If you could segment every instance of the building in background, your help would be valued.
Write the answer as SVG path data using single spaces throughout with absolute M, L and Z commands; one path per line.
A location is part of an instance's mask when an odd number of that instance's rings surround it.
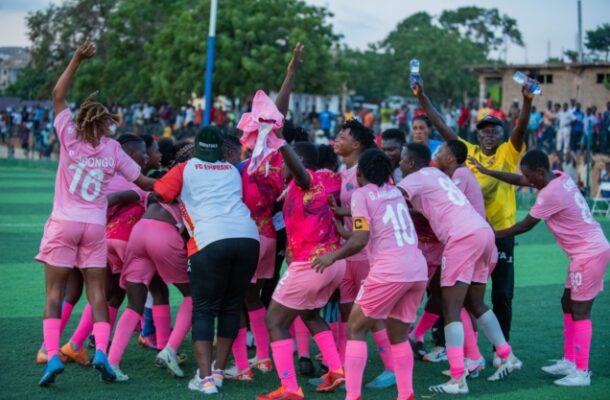
M 31 60 L 30 54 L 25 48 L 19 47 L 0 47 L 0 91 L 4 90 L 14 83 L 16 81 L 21 70 L 27 66 Z
M 521 71 L 532 77 L 536 78 L 543 86 L 543 96 L 535 96 L 534 105 L 540 110 L 545 109 L 547 100 L 556 103 L 569 102 L 571 98 L 581 103 L 583 108 L 595 105 L 600 109 L 604 109 L 606 104 L 610 99 L 610 63 L 577 63 L 559 64 L 486 65 L 473 65 L 465 68 L 479 76 L 479 105 L 490 97 L 498 105 L 504 110 L 508 110 L 515 99 L 520 102 L 521 97 L 520 86 L 511 79 L 516 71 Z

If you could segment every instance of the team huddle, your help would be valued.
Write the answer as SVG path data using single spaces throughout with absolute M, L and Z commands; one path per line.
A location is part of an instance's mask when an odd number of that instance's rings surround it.
M 39 362 L 46 365 L 39 385 L 50 386 L 69 362 L 95 366 L 104 381 L 119 382 L 130 378 L 119 366 L 134 332 L 139 332 L 139 343 L 156 350 L 155 364 L 182 378 L 186 357 L 179 349 L 190 330 L 197 369 L 187 388 L 207 394 L 218 394 L 227 380 L 253 381 L 255 370 L 278 373 L 279 389 L 257 396 L 257 400 L 297 400 L 306 397 L 298 382 L 294 353 L 296 340 L 300 374 L 315 375 L 308 348 L 311 336 L 320 352 L 322 376 L 309 380 L 320 393 L 334 392 L 345 386 L 346 400 L 360 400 L 368 354 L 367 337 L 370 331 L 385 370 L 366 387 L 381 389 L 396 386 L 399 400 L 414 399 L 413 376 L 415 359 L 449 362 L 448 381 L 428 388 L 433 393 L 468 394 L 467 377 L 477 378 L 487 364 L 477 345 L 479 329 L 494 347 L 494 371 L 487 379 L 496 382 L 523 367 L 510 345 L 504 319 L 485 304 L 485 288 L 505 253 L 498 243 L 528 231 L 543 219 L 570 260 L 562 306 L 564 315 L 564 353 L 562 359 L 542 370 L 560 378 L 554 382 L 562 386 L 590 385 L 589 357 L 592 329 L 590 314 L 594 298 L 601 292 L 610 253 L 610 246 L 578 188 L 568 175 L 550 169 L 547 155 L 537 149 L 526 152 L 523 138 L 533 95 L 523 88 L 524 108 L 510 140 L 503 142 L 502 122 L 490 116 L 477 124 L 480 146 L 462 141 L 446 126 L 424 94 L 422 82 L 411 87 L 426 115 L 424 122 L 438 130 L 445 140 L 433 153 L 427 142 L 404 144 L 404 136 L 384 132 L 382 150 L 378 149 L 371 131 L 356 120 L 345 122 L 332 148 L 296 140 L 282 127 L 303 47 L 297 44 L 275 103 L 260 90 L 238 126 L 243 133 L 241 140 L 210 127 L 201 128 L 193 143 L 177 147 L 171 168 L 150 177 L 143 169 L 148 145 L 138 136 L 126 134 L 116 141 L 107 137 L 114 115 L 89 97 L 74 120 L 65 99 L 80 62 L 95 55 L 95 47 L 88 39 L 77 51 L 54 88 L 55 126 L 61 145 L 52 214 L 46 224 L 37 260 L 45 265 L 46 297 Z M 535 205 L 520 223 L 503 216 L 504 208 L 514 207 L 514 186 L 527 186 L 540 190 Z M 76 330 L 62 347 L 59 340 L 84 287 L 88 300 Z M 424 351 L 424 334 L 442 323 L 442 351 Z M 174 284 L 183 297 L 172 327 L 167 285 Z M 286 270 L 274 281 L 282 262 L 275 256 L 282 251 L 284 231 Z M 248 325 L 254 338 L 256 356 L 248 360 Z M 84 341 L 92 334 L 95 352 L 90 360 Z M 426 297 L 424 311 L 416 325 L 416 312 Z M 127 296 L 127 306 L 118 318 L 118 310 Z M 244 160 L 242 146 L 252 151 Z M 275 281 L 266 297 L 266 283 Z

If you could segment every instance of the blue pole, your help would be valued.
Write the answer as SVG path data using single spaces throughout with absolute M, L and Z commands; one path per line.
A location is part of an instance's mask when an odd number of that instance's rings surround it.
M 215 48 L 215 35 L 216 27 L 217 5 L 217 0 L 211 0 L 210 12 L 209 31 L 207 46 L 206 71 L 205 76 L 205 86 L 204 90 L 205 104 L 204 116 L 202 124 L 205 126 L 210 125 L 210 120 L 212 105 L 212 93 L 213 71 Z

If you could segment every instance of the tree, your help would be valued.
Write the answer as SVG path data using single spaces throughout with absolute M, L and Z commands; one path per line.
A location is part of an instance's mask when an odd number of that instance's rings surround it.
M 567 58 L 570 63 L 575 63 L 579 61 L 579 55 L 577 51 L 571 50 L 568 50 L 564 51 L 564 54 Z
M 585 46 L 590 50 L 597 53 L 597 52 L 605 54 L 605 61 L 608 62 L 608 57 L 610 53 L 610 23 L 606 23 L 599 26 L 595 29 L 586 32 Z
M 304 61 L 294 90 L 315 93 L 330 93 L 340 88 L 340 60 L 332 54 L 332 49 L 338 45 L 339 36 L 333 33 L 332 28 L 326 21 L 331 15 L 326 9 L 307 5 L 299 0 L 263 0 L 255 1 L 225 0 L 219 3 L 217 29 L 214 92 L 226 94 L 231 97 L 242 97 L 254 93 L 256 89 L 273 90 L 279 88 L 292 49 L 298 41 L 305 45 Z M 192 92 L 201 93 L 203 89 L 203 73 L 205 65 L 206 39 L 208 25 L 209 1 L 199 1 L 196 7 L 182 11 L 170 17 L 151 45 L 146 47 L 156 64 L 152 75 L 153 99 L 169 98 L 175 102 L 189 98 Z
M 105 41 L 106 35 L 106 22 L 110 14 L 114 10 L 118 0 L 70 0 L 57 5 L 52 4 L 45 9 L 29 14 L 26 20 L 28 31 L 28 36 L 32 43 L 32 68 L 40 73 L 44 79 L 29 81 L 37 85 L 30 90 L 38 97 L 48 98 L 50 94 L 55 81 L 69 60 L 75 48 L 88 36 L 95 40 L 98 47 L 98 54 L 102 59 L 107 46 Z M 79 78 L 75 84 L 75 97 L 81 99 L 97 89 L 94 82 L 86 78 L 95 72 L 95 64 L 87 64 L 79 74 Z M 25 80 L 29 75 L 24 75 Z
M 82 66 L 75 80 L 71 96 L 76 100 L 81 100 L 94 90 L 100 90 L 100 99 L 128 103 L 140 100 L 170 101 L 176 105 L 184 104 L 195 93 L 202 93 L 210 0 L 158 0 L 154 2 L 143 0 L 70 0 L 34 13 L 27 17 L 29 36 L 33 44 L 33 70 L 41 72 L 43 79 L 30 81 L 35 87 L 31 92 L 42 97 L 48 97 L 55 82 L 77 45 L 87 36 L 92 37 L 98 48 L 96 58 Z M 300 0 L 223 0 L 219 5 L 218 14 L 214 93 L 237 97 L 242 97 L 260 88 L 271 90 L 279 88 L 291 51 L 298 40 L 306 45 L 305 61 L 294 89 L 318 93 L 331 93 L 340 87 L 343 68 L 340 59 L 334 55 L 340 39 L 327 21 L 331 15 L 325 8 L 309 6 Z
M 460 34 L 463 38 L 467 38 L 480 45 L 485 49 L 486 55 L 501 48 L 505 41 L 507 40 L 519 46 L 523 46 L 524 44 L 520 30 L 518 28 L 516 20 L 505 14 L 502 15 L 496 8 L 487 9 L 474 6 L 468 6 L 459 8 L 455 10 L 447 10 L 443 11 L 439 19 L 440 24 L 445 28 Z
M 463 68 L 467 65 L 477 64 L 486 62 L 486 55 L 482 46 L 465 37 L 461 37 L 457 32 L 444 29 L 433 24 L 432 18 L 426 12 L 421 12 L 404 19 L 380 44 L 380 50 L 387 54 L 391 62 L 385 63 L 386 67 L 385 73 L 381 75 L 382 79 L 386 79 L 394 94 L 410 95 L 408 76 L 408 67 L 410 59 L 417 58 L 421 61 L 421 71 L 426 87 L 426 91 L 436 98 L 446 98 L 461 99 L 466 95 L 475 96 L 478 92 L 478 84 L 475 76 Z

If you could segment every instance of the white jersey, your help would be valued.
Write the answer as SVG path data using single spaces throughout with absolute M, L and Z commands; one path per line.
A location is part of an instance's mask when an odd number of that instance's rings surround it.
M 182 212 L 185 225 L 189 231 L 191 238 L 188 247 L 188 254 L 192 255 L 215 241 L 232 238 L 250 238 L 259 241 L 259 234 L 256 225 L 251 217 L 250 212 L 242 200 L 242 182 L 238 171 L 231 163 L 221 162 L 210 163 L 194 158 L 173 168 L 162 178 L 155 183 L 155 191 L 161 195 L 165 201 L 170 201 L 180 196 L 183 207 Z

